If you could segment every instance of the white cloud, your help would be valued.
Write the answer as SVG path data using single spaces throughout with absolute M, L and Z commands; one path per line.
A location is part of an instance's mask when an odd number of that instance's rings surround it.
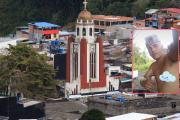
M 176 79 L 176 77 L 171 74 L 167 71 L 163 72 L 163 74 L 159 76 L 159 79 L 162 81 L 170 82 L 174 82 Z

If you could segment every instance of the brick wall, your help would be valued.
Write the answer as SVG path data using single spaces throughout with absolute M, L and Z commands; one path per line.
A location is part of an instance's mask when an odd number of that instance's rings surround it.
M 27 38 L 29 38 L 29 34 L 22 34 L 22 37 Z
M 133 22 L 133 26 L 134 25 L 138 27 L 145 27 L 145 21 L 138 21 L 134 20 Z

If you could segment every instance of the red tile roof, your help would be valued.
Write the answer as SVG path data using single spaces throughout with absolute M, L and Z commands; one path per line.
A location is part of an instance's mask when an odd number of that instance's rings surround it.
M 180 9 L 176 8 L 164 8 L 159 10 L 167 10 L 168 12 L 179 13 L 180 13 Z
M 152 17 L 148 18 L 141 21 L 149 20 L 152 20 Z

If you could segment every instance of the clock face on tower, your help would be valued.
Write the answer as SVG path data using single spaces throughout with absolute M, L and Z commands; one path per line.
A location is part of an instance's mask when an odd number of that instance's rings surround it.
M 74 52 L 78 52 L 78 44 L 74 44 L 73 50 Z
M 95 52 L 95 45 L 90 45 L 90 52 Z

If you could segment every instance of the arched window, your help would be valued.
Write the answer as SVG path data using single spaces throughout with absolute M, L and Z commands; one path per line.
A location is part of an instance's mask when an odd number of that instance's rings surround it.
M 90 28 L 89 33 L 90 36 L 92 36 L 92 28 Z
M 79 36 L 79 28 L 77 28 L 77 36 Z
M 84 27 L 83 30 L 82 35 L 85 36 L 86 36 L 86 29 Z

